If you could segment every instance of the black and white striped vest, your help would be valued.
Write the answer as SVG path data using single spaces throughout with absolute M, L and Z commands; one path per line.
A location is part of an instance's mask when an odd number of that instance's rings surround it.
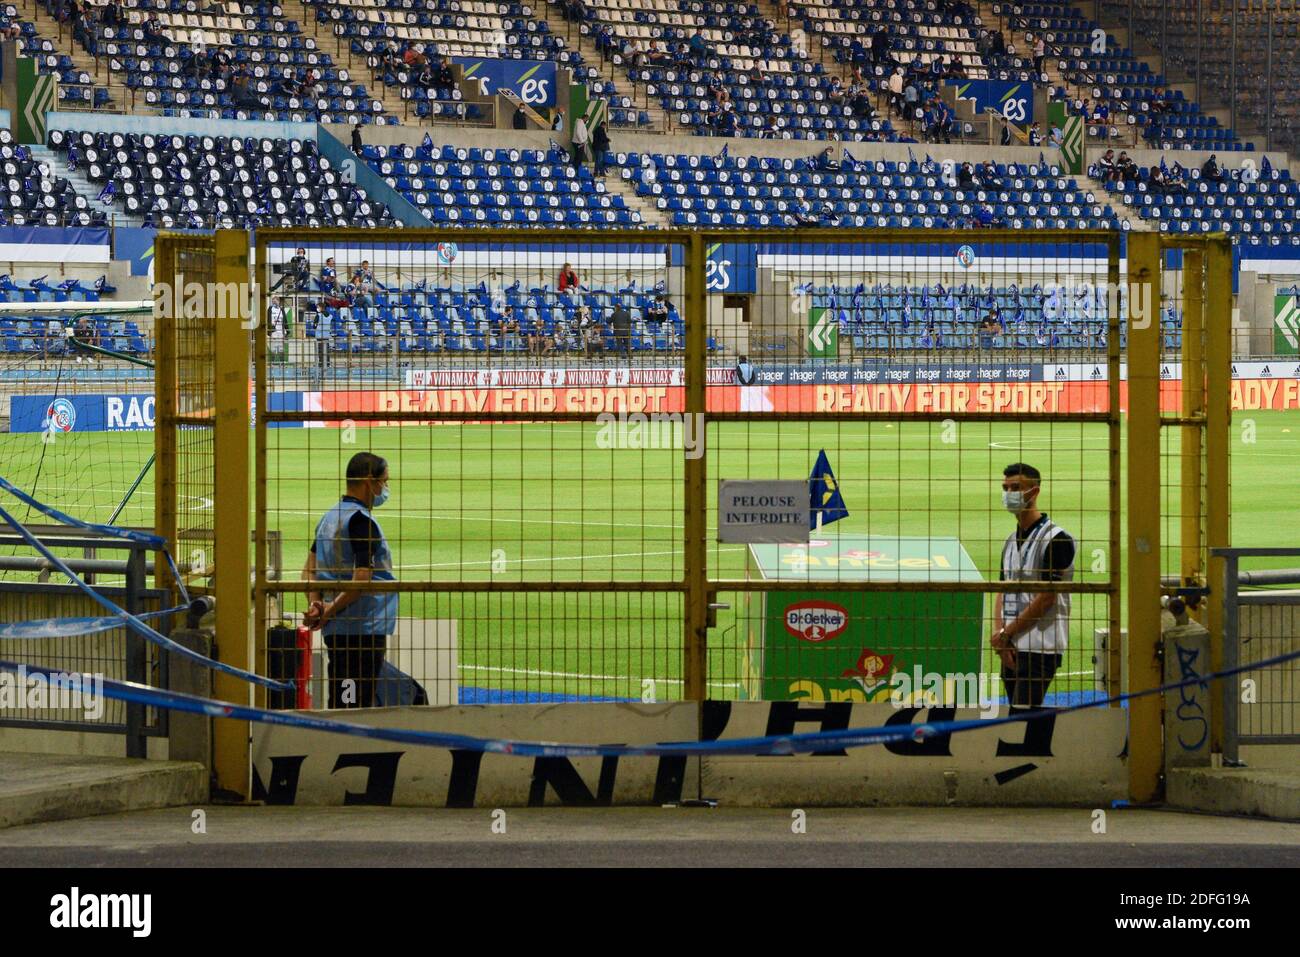
M 1045 581 L 1049 574 L 1045 566 L 1047 549 L 1051 540 L 1065 531 L 1047 519 L 1031 531 L 1023 542 L 1018 543 L 1015 532 L 1007 538 L 1002 555 L 1004 581 Z M 1016 635 L 1014 641 L 1018 651 L 1063 654 L 1068 645 L 1071 596 L 1067 593 L 1058 593 L 1056 601 L 1033 625 Z M 1007 592 L 1003 598 L 1003 624 L 1011 622 L 1031 602 L 1034 592 Z M 1073 581 L 1074 568 L 1072 564 L 1060 574 L 1060 581 Z

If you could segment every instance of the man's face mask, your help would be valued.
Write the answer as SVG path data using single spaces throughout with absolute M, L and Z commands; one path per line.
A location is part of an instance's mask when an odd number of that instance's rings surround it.
M 1010 512 L 1017 514 L 1026 510 L 1032 503 L 1028 490 L 1003 490 L 1002 495 L 1003 507 Z
M 386 483 L 380 489 L 373 499 L 370 507 L 374 508 L 382 506 L 389 498 L 389 487 Z

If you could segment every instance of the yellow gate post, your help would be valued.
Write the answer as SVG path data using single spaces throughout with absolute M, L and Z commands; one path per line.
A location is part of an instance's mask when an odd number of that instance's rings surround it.
M 1205 306 L 1207 390 L 1206 397 L 1206 480 L 1205 503 L 1206 514 L 1205 545 L 1211 550 L 1207 570 L 1211 593 L 1206 625 L 1210 633 L 1211 666 L 1216 670 L 1223 667 L 1223 613 L 1222 596 L 1218 594 L 1223 582 L 1224 558 L 1213 556 L 1212 550 L 1231 546 L 1230 523 L 1231 514 L 1230 461 L 1232 331 L 1232 253 L 1230 240 L 1225 236 L 1217 236 L 1210 240 L 1206 253 L 1206 297 Z M 1211 708 L 1212 750 L 1221 751 L 1223 708 Z
M 215 279 L 217 290 L 207 298 L 227 306 L 238 304 L 231 315 L 219 315 L 215 318 L 215 461 L 220 464 L 214 501 L 215 554 L 216 656 L 224 664 L 253 671 L 250 634 L 251 593 L 249 571 L 250 520 L 250 396 L 249 389 L 250 335 L 241 313 L 248 307 L 249 246 L 246 232 L 220 229 L 216 234 Z M 246 800 L 251 796 L 251 733 L 248 721 L 220 720 L 213 725 L 215 788 Z M 213 675 L 216 699 L 253 705 L 253 686 L 241 679 L 221 673 Z M 236 289 L 234 295 L 216 293 Z
M 1128 593 L 1128 692 L 1136 692 L 1160 686 L 1162 671 L 1159 659 L 1161 574 L 1160 391 L 1159 361 L 1162 334 L 1159 314 L 1162 270 L 1160 234 L 1131 232 L 1128 237 L 1128 329 L 1127 333 L 1128 431 Z M 1162 762 L 1162 706 L 1158 695 L 1130 700 L 1129 763 L 1131 801 L 1145 804 L 1159 798 Z
M 694 419 L 698 441 L 695 450 L 684 449 L 685 500 L 684 565 L 685 570 L 683 667 L 684 699 L 690 701 L 703 701 L 707 696 L 707 660 L 708 604 L 711 598 L 707 590 L 707 429 L 704 425 L 706 397 L 706 361 L 708 316 L 705 267 L 704 235 L 695 231 L 687 239 L 685 267 L 685 369 L 686 381 L 685 416 Z

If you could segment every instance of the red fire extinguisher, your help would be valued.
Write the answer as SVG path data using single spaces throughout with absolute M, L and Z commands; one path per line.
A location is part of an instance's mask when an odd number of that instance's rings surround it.
M 299 626 L 296 631 L 297 665 L 295 671 L 295 684 L 296 694 L 295 707 L 300 710 L 312 709 L 312 700 L 309 686 L 312 673 L 312 641 L 311 630 L 305 626 Z

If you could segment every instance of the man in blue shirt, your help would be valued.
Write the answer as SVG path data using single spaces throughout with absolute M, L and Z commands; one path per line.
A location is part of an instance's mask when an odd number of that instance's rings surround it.
M 307 593 L 310 604 L 303 622 L 309 629 L 321 629 L 328 652 L 328 695 L 330 708 L 371 707 L 375 702 L 376 681 L 384 662 L 387 638 L 395 631 L 399 597 L 396 592 L 314 590 Z M 372 453 L 360 452 L 351 457 L 346 470 L 346 493 L 319 521 L 303 573 L 304 580 L 316 582 L 346 581 L 357 582 L 395 581 L 391 549 L 371 512 L 388 500 L 390 475 L 386 460 Z

